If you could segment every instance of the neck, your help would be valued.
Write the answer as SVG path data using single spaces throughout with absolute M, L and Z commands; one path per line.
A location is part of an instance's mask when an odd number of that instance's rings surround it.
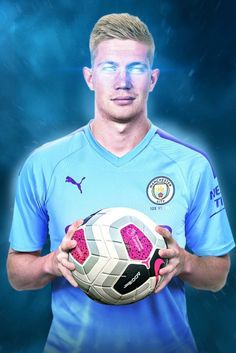
M 127 153 L 135 147 L 144 137 L 147 133 L 150 127 L 150 123 L 147 118 L 137 119 L 133 119 L 128 122 L 122 122 L 109 120 L 96 117 L 92 122 L 90 126 L 93 134 L 97 141 L 105 148 L 116 156 L 121 157 Z

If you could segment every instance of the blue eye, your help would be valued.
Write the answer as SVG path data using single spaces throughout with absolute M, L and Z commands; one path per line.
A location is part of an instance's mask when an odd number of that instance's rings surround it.
M 143 73 L 145 71 L 145 67 L 140 65 L 138 66 L 132 66 L 129 68 L 129 72 L 132 73 Z
M 106 65 L 102 67 L 102 71 L 108 72 L 112 72 L 116 71 L 116 66 L 112 65 Z

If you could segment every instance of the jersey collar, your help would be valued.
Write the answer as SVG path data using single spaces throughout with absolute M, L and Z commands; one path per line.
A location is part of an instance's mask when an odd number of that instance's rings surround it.
M 108 161 L 114 165 L 118 167 L 123 165 L 130 161 L 138 155 L 149 143 L 155 134 L 156 132 L 156 128 L 152 123 L 150 126 L 149 130 L 142 140 L 131 150 L 123 156 L 119 157 L 115 155 L 103 147 L 94 137 L 90 127 L 90 123 L 85 126 L 84 131 L 89 143 L 91 146 L 100 156 Z

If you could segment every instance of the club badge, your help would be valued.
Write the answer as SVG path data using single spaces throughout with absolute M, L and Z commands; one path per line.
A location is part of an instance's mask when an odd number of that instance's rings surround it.
M 171 179 L 167 177 L 163 176 L 158 176 L 151 180 L 148 185 L 146 190 L 148 198 L 155 204 L 159 205 L 163 205 L 168 203 L 173 197 L 175 192 L 175 188 L 173 183 Z

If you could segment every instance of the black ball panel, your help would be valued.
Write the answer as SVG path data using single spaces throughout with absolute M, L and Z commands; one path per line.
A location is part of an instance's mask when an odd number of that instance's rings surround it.
M 123 294 L 123 295 L 131 292 L 142 285 L 142 284 L 146 282 L 150 276 L 149 273 L 148 269 L 143 265 L 134 264 L 130 264 L 126 269 L 114 286 L 114 288 L 118 293 Z

